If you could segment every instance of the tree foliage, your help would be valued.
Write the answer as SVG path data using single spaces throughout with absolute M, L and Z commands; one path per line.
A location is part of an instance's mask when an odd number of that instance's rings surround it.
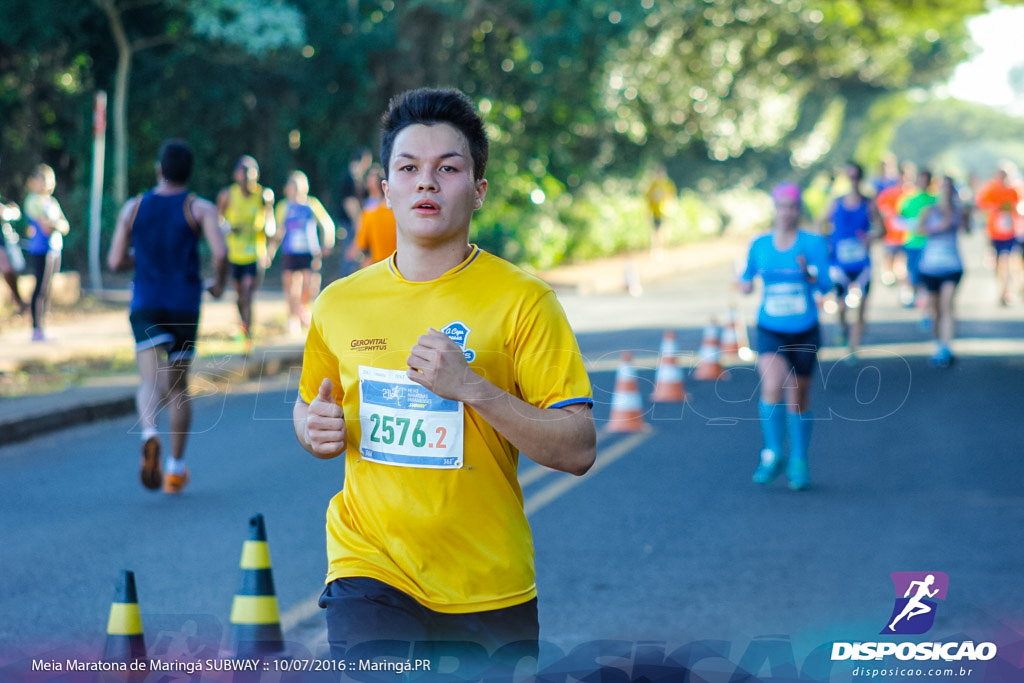
M 1009 161 L 1024 169 L 1024 121 L 979 105 L 946 100 L 924 103 L 901 121 L 894 132 L 892 151 L 898 158 L 913 161 L 918 165 L 930 167 L 935 174 L 949 174 L 964 181 L 970 176 L 986 179 L 1001 162 Z
M 352 148 L 375 144 L 378 117 L 393 93 L 425 85 L 461 87 L 479 103 L 493 141 L 488 204 L 477 223 L 479 241 L 511 258 L 540 265 L 568 255 L 635 246 L 636 221 L 645 219 L 635 198 L 637 181 L 653 160 L 665 160 L 677 184 L 705 196 L 726 187 L 760 187 L 781 177 L 803 179 L 845 157 L 880 154 L 896 121 L 910 106 L 902 93 L 943 80 L 968 53 L 966 18 L 985 12 L 985 0 L 644 0 L 630 4 L 598 0 L 403 0 L 95 0 L 91 3 L 37 2 L 0 6 L 0 24 L 10 28 L 0 38 L 0 116 L 2 120 L 0 193 L 17 197 L 33 163 L 46 160 L 57 168 L 70 213 L 85 216 L 72 191 L 88 185 L 91 94 L 97 88 L 113 90 L 119 70 L 119 52 L 104 5 L 117 9 L 132 50 L 125 123 L 127 191 L 136 192 L 152 183 L 152 160 L 162 138 L 187 137 L 198 152 L 195 188 L 210 196 L 228 182 L 232 161 L 244 152 L 259 158 L 266 182 L 277 187 L 292 168 L 303 168 L 327 205 Z M 615 192 L 617 213 L 587 208 Z

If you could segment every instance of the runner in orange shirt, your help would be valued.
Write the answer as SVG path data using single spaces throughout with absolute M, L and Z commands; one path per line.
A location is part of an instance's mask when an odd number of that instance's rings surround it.
M 380 171 L 372 168 L 367 177 L 367 188 L 370 196 L 360 216 L 357 234 L 348 255 L 350 261 L 361 261 L 361 268 L 383 260 L 391 256 L 396 251 L 396 222 L 393 212 L 383 199 L 380 182 L 382 178 Z
M 877 214 L 881 216 L 885 231 L 883 238 L 884 254 L 881 281 L 888 286 L 897 285 L 906 286 L 906 256 L 903 246 L 907 238 L 907 226 L 899 211 L 900 204 L 909 189 L 912 189 L 916 174 L 916 168 L 912 163 L 908 162 L 903 165 L 900 179 L 882 190 L 874 197 Z
M 992 178 L 979 189 L 976 198 L 976 206 L 987 213 L 986 227 L 989 238 L 995 252 L 997 281 L 1000 289 L 999 303 L 1004 306 L 1009 303 L 1011 278 L 1010 265 L 1010 257 L 1017 245 L 1016 232 L 1015 228 L 1020 218 L 1018 207 L 1020 197 L 1016 189 L 1008 183 L 1008 175 L 1005 167 L 999 167 Z

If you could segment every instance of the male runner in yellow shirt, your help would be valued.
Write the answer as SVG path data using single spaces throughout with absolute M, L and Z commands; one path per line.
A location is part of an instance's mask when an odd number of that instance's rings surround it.
M 253 157 L 245 155 L 237 160 L 234 170 L 234 183 L 220 191 L 217 198 L 218 212 L 227 226 L 228 259 L 237 295 L 237 304 L 241 320 L 242 331 L 247 345 L 251 345 L 252 333 L 252 302 L 264 269 L 268 266 L 267 238 L 276 235 L 273 191 L 259 184 L 259 166 Z
M 466 95 L 454 90 L 415 90 L 394 98 L 382 124 L 381 160 L 385 171 L 384 196 L 397 217 L 397 253 L 331 285 L 315 301 L 293 421 L 300 444 L 319 459 L 345 455 L 345 488 L 332 499 L 327 514 L 328 584 L 322 597 L 333 656 L 341 660 L 356 642 L 365 644 L 360 653 L 412 656 L 411 644 L 417 641 L 463 641 L 475 644 L 461 655 L 488 655 L 511 642 L 527 643 L 512 654 L 503 650 L 496 663 L 537 654 L 538 623 L 532 540 L 517 476 L 519 452 L 548 467 L 582 476 L 591 466 L 597 453 L 590 384 L 572 331 L 550 286 L 468 242 L 471 218 L 485 198 L 488 142 L 480 119 Z
M 655 168 L 655 173 L 654 177 L 648 186 L 645 194 L 652 221 L 652 228 L 650 244 L 651 255 L 661 256 L 663 248 L 662 225 L 668 206 L 677 198 L 678 192 L 676 186 L 668 175 L 664 164 L 659 163 Z

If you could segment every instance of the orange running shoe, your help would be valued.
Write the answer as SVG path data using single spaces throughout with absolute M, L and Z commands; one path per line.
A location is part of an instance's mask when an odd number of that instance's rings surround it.
M 183 489 L 190 479 L 190 474 L 187 467 L 180 473 L 165 473 L 163 477 L 163 493 L 175 495 L 182 493 Z

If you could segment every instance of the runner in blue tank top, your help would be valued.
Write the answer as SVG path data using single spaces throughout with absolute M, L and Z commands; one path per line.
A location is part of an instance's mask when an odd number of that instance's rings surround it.
M 218 299 L 223 292 L 227 273 L 227 249 L 214 204 L 189 192 L 186 185 L 193 166 L 193 153 L 185 142 L 173 139 L 162 145 L 157 172 L 158 182 L 154 189 L 128 201 L 119 215 L 107 261 L 113 271 L 135 268 L 130 320 L 136 343 L 136 358 L 141 380 L 136 399 L 142 438 L 142 460 L 140 475 L 144 487 L 178 495 L 190 478 L 183 461 L 185 445 L 191 422 L 191 405 L 188 399 L 188 374 L 195 351 L 202 288 L 198 242 L 204 237 L 210 246 L 216 277 L 208 291 Z M 169 406 L 171 457 L 161 463 L 161 445 L 156 424 L 158 410 L 165 402 Z
M 758 406 L 765 446 L 753 478 L 756 483 L 769 484 L 786 468 L 790 489 L 801 490 L 809 486 L 807 455 L 813 417 L 810 410 L 811 375 L 816 366 L 820 335 L 815 294 L 829 291 L 832 286 L 828 273 L 829 264 L 827 243 L 822 237 L 799 229 L 802 201 L 800 188 L 790 182 L 774 187 L 775 218 L 772 232 L 755 239 L 751 245 L 746 267 L 739 280 L 740 291 L 751 293 L 755 277 L 763 283 L 763 299 L 757 321 L 757 346 L 761 393 Z M 790 445 L 788 464 L 783 449 L 787 428 Z M 789 375 L 795 376 L 795 382 L 785 385 Z
M 871 277 L 870 241 L 873 235 L 872 226 L 873 219 L 872 204 L 861 192 L 863 173 L 862 167 L 853 162 L 848 162 L 845 171 L 850 183 L 850 191 L 834 201 L 825 222 L 832 228 L 828 234 L 830 253 L 830 276 L 835 286 L 836 303 L 842 343 L 849 348 L 848 362 L 857 363 L 856 353 L 861 343 L 865 326 L 865 316 Z M 848 320 L 848 311 L 854 309 L 856 318 L 852 326 Z M 823 226 L 824 233 L 828 227 Z
M 134 250 L 135 268 L 131 306 L 131 311 L 158 310 L 198 314 L 202 288 L 198 249 L 199 240 L 198 227 L 192 215 L 192 204 L 196 197 L 184 189 L 168 195 L 153 189 L 145 193 L 138 201 L 131 232 L 131 243 Z M 173 356 L 191 355 L 193 349 L 184 349 Z M 145 343 L 153 347 L 160 342 L 149 340 Z

